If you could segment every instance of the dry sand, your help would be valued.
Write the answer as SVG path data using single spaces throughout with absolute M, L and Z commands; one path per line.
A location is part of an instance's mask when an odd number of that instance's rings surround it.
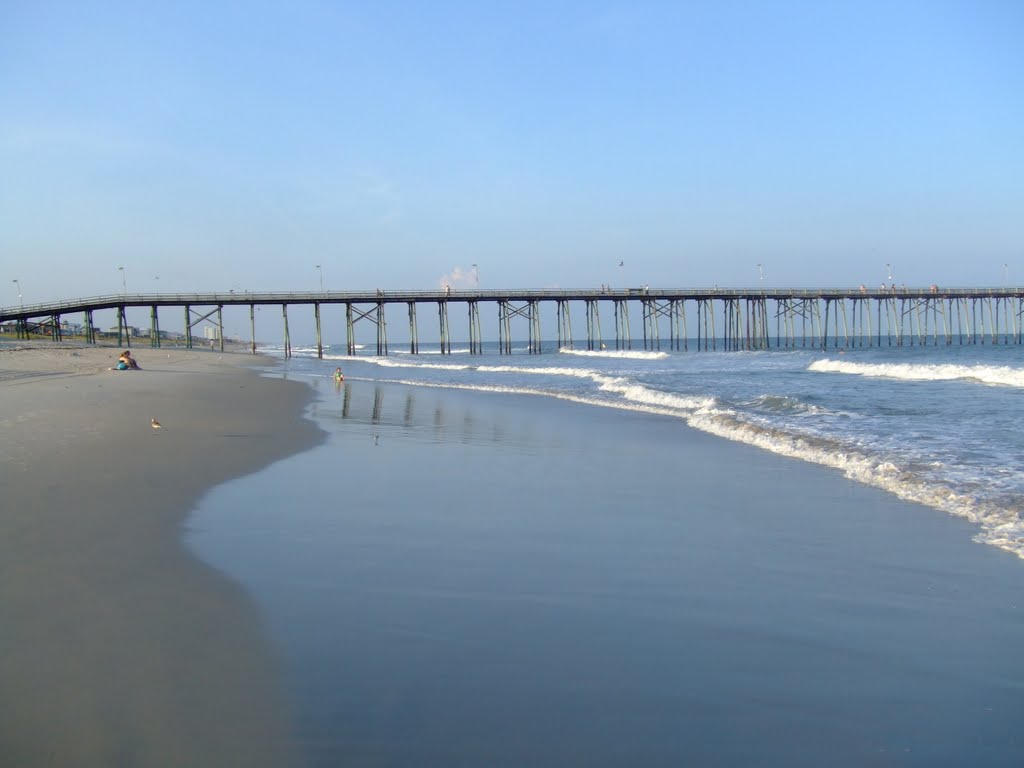
M 136 349 L 142 372 L 112 371 L 118 349 L 33 343 L 0 347 L 0 761 L 5 766 L 68 765 L 282 766 L 294 762 L 276 660 L 265 639 L 259 617 L 241 590 L 198 560 L 181 543 L 182 522 L 206 489 L 320 442 L 319 428 L 302 416 L 311 394 L 304 384 L 255 375 L 252 356 L 205 351 Z M 150 419 L 157 418 L 165 428 L 153 430 Z

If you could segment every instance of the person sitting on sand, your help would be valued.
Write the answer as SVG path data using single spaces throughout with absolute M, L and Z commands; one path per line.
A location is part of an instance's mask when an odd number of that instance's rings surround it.
M 344 380 L 344 376 L 340 367 L 337 367 L 334 374 L 334 378 L 335 382 L 341 382 Z
M 126 369 L 135 370 L 141 370 L 140 366 L 132 356 L 129 350 L 125 350 L 119 358 L 118 365 L 118 369 L 122 370 Z

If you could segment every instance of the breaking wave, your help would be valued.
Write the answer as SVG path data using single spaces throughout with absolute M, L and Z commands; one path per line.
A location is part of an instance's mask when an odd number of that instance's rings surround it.
M 1024 388 L 1024 369 L 1002 366 L 969 366 L 949 364 L 936 365 L 899 363 L 895 364 L 882 364 L 862 363 L 827 359 L 812 362 L 808 367 L 808 371 L 823 373 L 836 373 L 869 377 L 924 381 L 972 380 L 989 385 L 1006 386 Z
M 575 356 L 617 359 L 648 360 L 653 360 L 664 359 L 670 356 L 666 352 L 654 351 L 612 350 L 575 350 L 562 347 L 558 350 L 560 354 L 575 355 Z

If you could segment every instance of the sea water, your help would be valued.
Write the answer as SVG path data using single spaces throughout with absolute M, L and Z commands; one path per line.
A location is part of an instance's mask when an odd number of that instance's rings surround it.
M 199 555 L 234 578 L 253 596 L 284 662 L 295 739 L 310 766 L 690 766 L 1017 766 L 1024 763 L 1017 725 L 1024 714 L 1024 618 L 1021 525 L 1024 367 L 1019 346 L 995 346 L 724 352 L 559 349 L 547 344 L 541 354 L 430 350 L 417 354 L 355 355 L 301 348 L 270 373 L 307 380 L 318 392 L 310 414 L 329 432 L 325 445 L 213 490 L 193 516 L 187 540 Z M 805 462 L 830 469 L 792 470 Z M 346 382 L 331 381 L 340 365 Z
M 548 346 L 542 354 L 527 354 L 524 346 L 511 355 L 499 355 L 496 345 L 475 356 L 458 346 L 445 356 L 425 344 L 417 356 L 397 350 L 385 357 L 343 355 L 328 347 L 321 362 L 312 348 L 295 348 L 287 370 L 314 377 L 331 375 L 327 364 L 341 366 L 349 379 L 392 381 L 414 385 L 563 398 L 599 407 L 635 410 L 677 418 L 694 428 L 768 451 L 837 469 L 854 480 L 976 523 L 976 540 L 1024 556 L 1024 346 L 980 345 L 911 346 L 830 350 L 793 349 L 746 352 L 610 350 L 591 351 Z

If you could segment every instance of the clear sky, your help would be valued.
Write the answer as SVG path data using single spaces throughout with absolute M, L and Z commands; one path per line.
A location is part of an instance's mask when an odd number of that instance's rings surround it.
M 891 263 L 897 282 L 974 286 L 1024 282 L 1024 3 L 1017 0 L 793 2 L 616 2 L 560 0 L 500 2 L 146 2 L 5 0 L 0 12 L 0 305 L 14 305 L 18 278 L 26 302 L 113 293 L 150 291 L 293 290 L 333 289 L 434 288 L 448 275 L 465 285 L 475 263 L 482 288 L 590 288 L 604 283 L 668 287 L 757 285 L 762 263 L 765 287 L 881 284 Z

